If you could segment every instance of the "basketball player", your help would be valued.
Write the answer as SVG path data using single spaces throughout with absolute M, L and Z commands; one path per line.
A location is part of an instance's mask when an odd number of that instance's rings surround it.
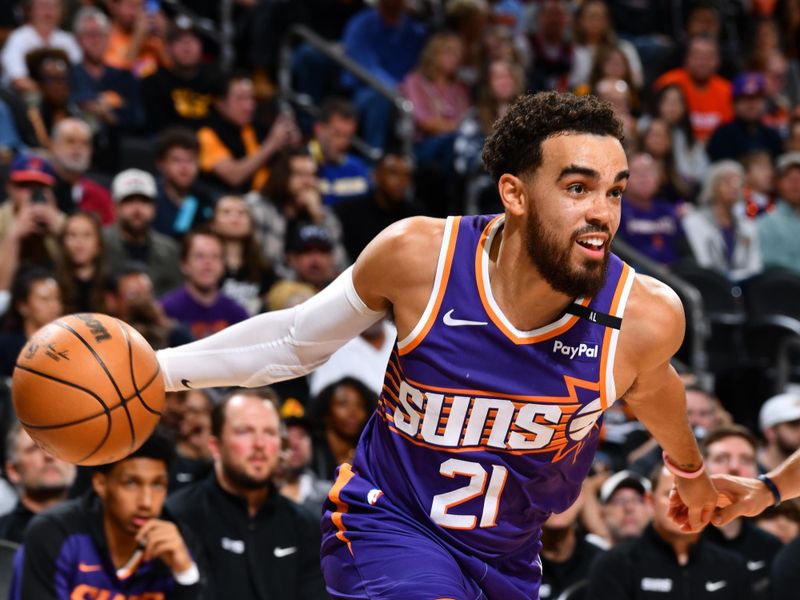
M 445 220 L 414 218 L 393 224 L 372 241 L 353 266 L 317 295 L 293 309 L 260 315 L 199 342 L 158 353 L 168 390 L 225 385 L 253 386 L 302 375 L 325 361 L 334 350 L 391 311 L 400 339 L 389 360 L 380 404 L 362 435 L 353 463 L 341 466 L 323 516 L 322 566 L 329 592 L 335 598 L 536 599 L 542 571 L 538 557 L 542 524 L 552 512 L 563 512 L 576 498 L 594 457 L 603 411 L 622 395 L 661 445 L 678 479 L 686 530 L 697 531 L 709 521 L 717 499 L 687 421 L 682 383 L 668 362 L 683 338 L 684 319 L 680 302 L 671 289 L 637 274 L 608 250 L 618 225 L 628 168 L 621 142 L 622 126 L 610 105 L 595 98 L 545 93 L 521 98 L 498 123 L 484 150 L 484 164 L 497 182 L 506 213 L 496 216 L 451 217 Z

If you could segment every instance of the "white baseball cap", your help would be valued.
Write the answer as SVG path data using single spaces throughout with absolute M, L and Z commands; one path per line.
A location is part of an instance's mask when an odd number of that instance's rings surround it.
M 634 472 L 625 470 L 616 473 L 608 478 L 602 485 L 599 492 L 599 501 L 603 504 L 608 503 L 617 490 L 624 488 L 629 488 L 633 489 L 644 496 L 651 491 L 651 485 L 648 480 Z
M 759 416 L 759 423 L 762 431 L 779 424 L 793 421 L 800 420 L 800 392 L 794 391 L 790 391 L 775 396 L 767 400 L 761 408 Z
M 158 194 L 154 177 L 148 172 L 138 169 L 128 169 L 116 175 L 112 182 L 112 196 L 115 202 L 119 202 L 131 196 L 142 196 L 154 200 Z

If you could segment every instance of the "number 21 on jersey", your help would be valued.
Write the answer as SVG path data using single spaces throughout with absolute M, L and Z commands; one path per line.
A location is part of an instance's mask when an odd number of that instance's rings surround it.
M 453 479 L 458 476 L 471 478 L 466 486 L 433 497 L 430 516 L 433 521 L 444 528 L 465 530 L 474 529 L 477 525 L 482 528 L 495 527 L 501 495 L 507 479 L 507 468 L 499 465 L 492 465 L 491 474 L 479 463 L 452 458 L 442 463 L 439 470 L 440 475 Z M 484 496 L 483 508 L 479 523 L 476 515 L 463 515 L 448 513 L 449 509 L 482 495 Z

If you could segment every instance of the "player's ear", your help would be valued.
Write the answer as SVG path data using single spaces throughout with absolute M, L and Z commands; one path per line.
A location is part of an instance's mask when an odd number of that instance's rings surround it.
M 507 212 L 517 216 L 521 216 L 525 214 L 527 198 L 524 185 L 521 179 L 514 175 L 506 173 L 501 176 L 498 182 L 498 189 L 501 200 Z
M 97 471 L 95 471 L 92 476 L 92 485 L 93 489 L 98 496 L 103 499 L 105 498 L 107 486 L 107 478 L 105 473 Z

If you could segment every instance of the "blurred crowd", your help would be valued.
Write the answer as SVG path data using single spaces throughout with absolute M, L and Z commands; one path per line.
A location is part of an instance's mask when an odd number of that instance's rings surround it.
M 675 362 L 687 385 L 688 415 L 712 472 L 754 476 L 775 466 L 800 446 L 800 309 L 793 292 L 800 291 L 800 0 L 230 0 L 5 0 L 0 7 L 0 273 L 0 428 L 6 437 L 0 499 L 0 538 L 30 547 L 30 555 L 78 574 L 87 563 L 47 555 L 48 526 L 26 527 L 38 512 L 73 524 L 96 509 L 121 521 L 164 516 L 180 529 L 164 529 L 164 538 L 183 540 L 200 569 L 200 582 L 134 574 L 126 585 L 150 577 L 135 593 L 157 590 L 175 598 L 325 598 L 319 570 L 317 520 L 339 464 L 348 461 L 382 390 L 385 365 L 396 341 L 392 322 L 381 322 L 354 339 L 311 375 L 263 389 L 170 392 L 159 433 L 166 447 L 146 455 L 157 463 L 147 507 L 125 504 L 130 460 L 98 472 L 61 463 L 36 446 L 12 414 L 10 379 L 17 355 L 33 332 L 56 317 L 72 312 L 103 311 L 133 324 L 156 349 L 199 339 L 261 312 L 289 308 L 316 294 L 346 268 L 385 226 L 409 216 L 503 211 L 496 187 L 481 166 L 480 153 L 495 121 L 521 93 L 548 90 L 597 95 L 613 103 L 623 121 L 631 174 L 617 236 L 633 254 L 622 254 L 642 272 L 671 273 L 697 286 L 703 299 L 705 366 L 699 373 L 688 359 Z M 621 401 L 608 410 L 597 460 L 579 501 L 566 513 L 552 516 L 543 533 L 544 598 L 791 598 L 799 587 L 800 509 L 793 501 L 700 535 L 685 535 L 666 518 L 671 476 L 661 469 L 660 451 Z M 17 560 L 11 592 L 15 599 L 45 583 L 52 574 Z M 96 547 L 126 548 L 137 541 L 112 521 L 91 537 Z M 158 557 L 176 573 L 185 555 L 165 550 Z M 358 64 L 370 77 L 356 77 L 335 59 L 339 54 Z M 81 583 L 96 591 L 124 585 L 110 570 L 109 583 Z M 302 24 L 322 41 L 287 33 Z M 403 129 L 405 110 L 414 130 Z

